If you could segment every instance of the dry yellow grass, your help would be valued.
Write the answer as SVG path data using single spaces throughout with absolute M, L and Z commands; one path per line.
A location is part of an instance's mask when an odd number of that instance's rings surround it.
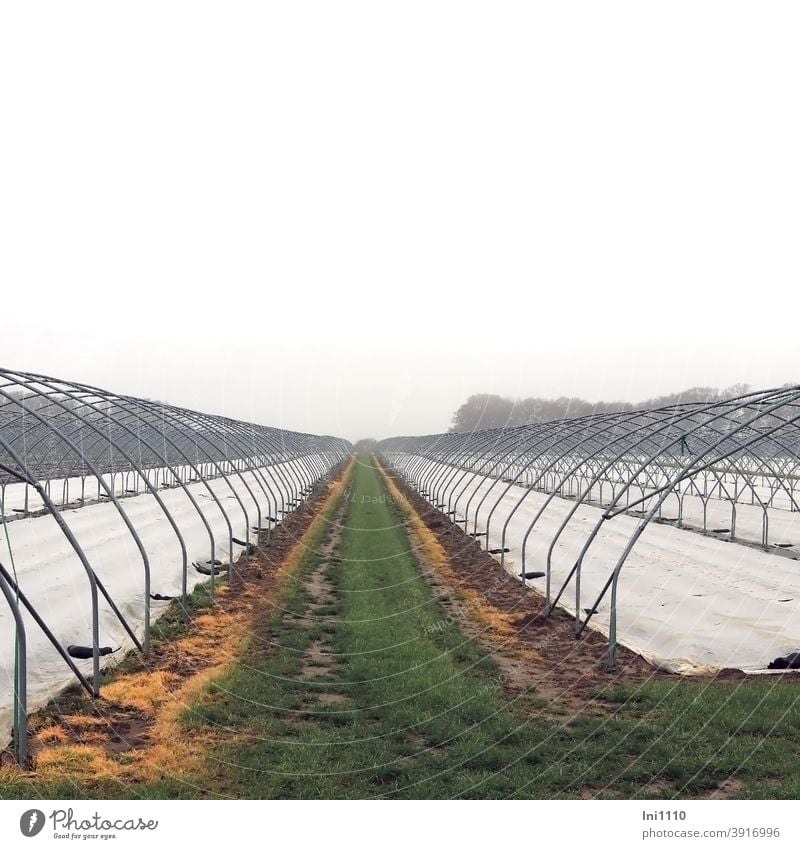
M 103 717 L 79 714 L 70 714 L 61 717 L 62 724 L 68 728 L 78 730 L 103 726 L 107 726 L 108 722 Z
M 209 730 L 186 732 L 181 724 L 181 717 L 186 709 L 200 698 L 210 683 L 222 675 L 228 668 L 227 662 L 208 668 L 191 676 L 181 687 L 169 695 L 169 699 L 162 703 L 150 731 L 148 745 L 129 752 L 130 763 L 125 767 L 124 777 L 140 780 L 156 780 L 164 775 L 175 776 L 186 776 L 198 771 L 205 751 L 216 736 Z
M 136 710 L 147 716 L 155 716 L 158 708 L 164 703 L 169 696 L 170 691 L 176 688 L 177 683 L 181 680 L 179 676 L 168 671 L 159 670 L 152 672 L 138 672 L 134 674 L 125 675 L 101 688 L 101 697 L 110 704 Z
M 515 617 L 499 610 L 487 602 L 479 592 L 463 585 L 445 550 L 417 512 L 379 463 L 377 463 L 388 492 L 406 518 L 410 531 L 416 539 L 416 549 L 426 565 L 434 569 L 445 578 L 457 597 L 468 609 L 470 617 L 481 629 L 481 636 L 502 644 L 507 652 L 511 651 L 516 655 L 541 660 L 541 655 L 531 649 L 514 646 L 509 644 L 516 632 Z
M 39 744 L 56 743 L 65 743 L 68 739 L 68 735 L 61 726 L 54 725 L 43 729 L 35 735 L 35 742 Z
M 101 747 L 87 745 L 68 745 L 45 748 L 39 753 L 36 763 L 37 777 L 44 780 L 83 779 L 94 779 L 101 780 L 118 777 L 122 771 L 120 765 L 108 756 Z
M 200 614 L 193 620 L 192 627 L 188 634 L 177 639 L 174 644 L 174 651 L 185 658 L 200 664 L 217 664 L 225 660 L 231 660 L 234 654 L 238 654 L 242 641 L 246 638 L 249 631 L 247 625 L 251 610 L 249 605 L 241 608 L 234 613 L 222 611 Z M 244 600 L 251 603 L 254 601 L 249 592 L 244 594 Z

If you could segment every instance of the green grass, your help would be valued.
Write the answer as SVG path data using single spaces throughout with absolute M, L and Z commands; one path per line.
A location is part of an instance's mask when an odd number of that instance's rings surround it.
M 462 634 L 434 599 L 414 557 L 399 514 L 387 496 L 371 456 L 361 454 L 349 489 L 344 527 L 335 558 L 317 552 L 323 532 L 313 541 L 294 580 L 284 584 L 278 612 L 261 622 L 237 665 L 185 714 L 183 721 L 188 731 L 226 728 L 226 741 L 209 752 L 206 775 L 197 779 L 209 795 L 267 798 L 456 798 L 691 797 L 706 794 L 733 775 L 739 780 L 735 792 L 743 797 L 796 798 L 800 795 L 800 699 L 794 686 L 764 682 L 655 682 L 597 692 L 613 709 L 544 719 L 531 712 L 539 698 L 534 691 L 513 702 L 503 692 L 500 672 L 492 659 Z M 97 795 L 197 796 L 199 792 L 191 785 L 167 776 L 159 784 L 130 787 L 87 785 L 82 792 Z M 338 656 L 340 663 L 328 676 L 300 677 L 305 652 L 319 641 Z M 309 578 L 322 566 L 333 591 L 332 598 L 314 610 Z M 0 784 L 0 796 L 14 795 L 13 786 Z M 49 795 L 53 788 L 36 786 L 37 793 Z

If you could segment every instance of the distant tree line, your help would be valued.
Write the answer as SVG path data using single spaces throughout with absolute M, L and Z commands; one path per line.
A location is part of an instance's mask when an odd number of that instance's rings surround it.
M 636 403 L 617 401 L 593 403 L 580 398 L 564 396 L 552 399 L 533 397 L 513 400 L 492 394 L 476 394 L 469 397 L 455 412 L 452 417 L 450 432 L 464 432 L 514 426 L 601 413 L 651 409 L 682 403 L 703 402 L 712 402 L 738 396 L 747 392 L 750 388 L 745 384 L 736 384 L 725 389 L 706 387 L 693 387 L 677 393 L 655 397 Z

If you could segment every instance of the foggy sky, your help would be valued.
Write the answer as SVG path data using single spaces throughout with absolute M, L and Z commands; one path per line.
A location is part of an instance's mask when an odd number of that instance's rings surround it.
M 0 33 L 2 188 L 0 192 L 0 366 L 37 371 L 266 424 L 355 438 L 446 430 L 455 408 L 473 392 L 633 401 L 698 385 L 800 383 L 799 303 L 800 133 L 796 4 L 678 3 L 654 7 L 640 3 L 426 4 L 219 4 L 53 5 L 6 9 Z

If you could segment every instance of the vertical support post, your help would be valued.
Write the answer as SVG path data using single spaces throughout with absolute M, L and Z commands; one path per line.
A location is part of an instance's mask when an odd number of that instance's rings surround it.
M 13 735 L 16 758 L 20 768 L 25 770 L 29 769 L 28 742 L 27 738 L 28 728 L 27 721 L 28 717 L 27 702 L 27 645 L 25 627 L 15 596 L 0 573 L 0 588 L 10 607 L 15 623 L 15 662 L 14 685 Z

